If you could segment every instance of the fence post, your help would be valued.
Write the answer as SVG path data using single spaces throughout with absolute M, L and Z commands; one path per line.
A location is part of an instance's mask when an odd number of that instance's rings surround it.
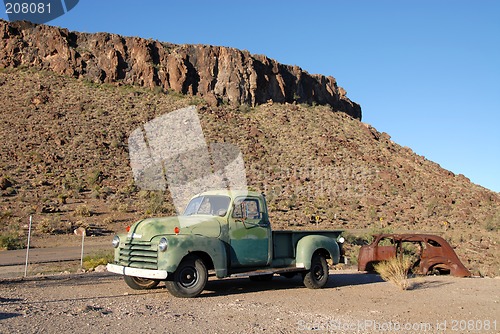
M 32 224 L 32 217 L 30 214 L 29 221 L 28 236 L 26 254 L 25 267 L 24 276 L 26 279 L 27 275 L 27 272 L 29 256 L 30 243 Z
M 81 253 L 80 266 L 82 269 L 83 265 L 84 245 L 84 241 L 86 234 L 86 230 L 84 227 L 80 227 L 74 230 L 75 235 L 80 236 L 80 234 L 82 238 Z
M 80 267 L 83 268 L 83 263 L 84 247 L 84 241 L 86 233 L 85 230 L 82 234 L 82 241 L 81 256 Z

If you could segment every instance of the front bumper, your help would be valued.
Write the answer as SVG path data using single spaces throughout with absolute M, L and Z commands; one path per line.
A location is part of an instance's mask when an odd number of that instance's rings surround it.
M 110 272 L 123 275 L 143 278 L 163 280 L 167 278 L 168 272 L 164 270 L 155 270 L 135 268 L 127 267 L 109 263 L 107 265 L 107 271 Z

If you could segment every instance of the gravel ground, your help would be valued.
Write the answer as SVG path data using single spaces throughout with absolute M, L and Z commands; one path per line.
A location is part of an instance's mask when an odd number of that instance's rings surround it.
M 78 275 L 41 277 L 22 280 L 0 280 L 0 333 L 102 333 L 106 332 L 177 333 L 292 333 L 300 332 L 369 333 L 500 333 L 500 279 L 478 278 L 462 279 L 445 276 L 437 276 L 413 279 L 414 289 L 407 291 L 401 291 L 390 283 L 382 282 L 378 276 L 350 271 L 336 271 L 331 273 L 328 287 L 320 290 L 310 290 L 303 287 L 299 278 L 288 279 L 277 277 L 271 282 L 257 283 L 244 278 L 220 280 L 210 279 L 205 292 L 197 299 L 180 299 L 172 297 L 163 286 L 149 291 L 137 291 L 127 288 L 121 277 L 107 273 L 90 273 Z

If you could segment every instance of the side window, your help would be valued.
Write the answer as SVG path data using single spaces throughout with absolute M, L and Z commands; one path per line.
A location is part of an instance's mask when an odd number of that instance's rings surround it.
M 441 247 L 441 246 L 437 241 L 430 239 L 427 240 L 427 241 L 429 245 L 433 246 L 434 247 Z
M 395 246 L 395 243 L 393 239 L 391 238 L 384 238 L 379 240 L 378 246 Z
M 256 200 L 247 200 L 244 202 L 248 205 L 246 205 L 247 213 L 247 218 L 252 219 L 260 219 L 261 217 L 260 218 L 259 202 Z
M 232 218 L 242 218 L 244 217 L 248 219 L 261 219 L 259 203 L 257 199 L 246 198 L 244 199 L 236 199 Z

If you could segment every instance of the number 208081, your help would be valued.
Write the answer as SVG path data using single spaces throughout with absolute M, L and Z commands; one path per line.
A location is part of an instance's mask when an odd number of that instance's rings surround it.
M 6 10 L 6 14 L 51 14 L 51 3 L 44 4 L 46 3 L 27 3 L 29 2 L 21 3 L 10 3 L 5 3 Z

